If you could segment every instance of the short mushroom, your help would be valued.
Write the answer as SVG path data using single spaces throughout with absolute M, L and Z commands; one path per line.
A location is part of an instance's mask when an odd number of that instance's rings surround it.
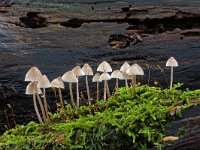
M 96 82 L 97 84 L 97 95 L 96 99 L 99 100 L 99 81 L 100 75 L 101 74 L 97 73 L 93 76 L 92 81 L 92 82 Z
M 166 65 L 167 66 L 171 67 L 171 76 L 170 85 L 170 89 L 172 89 L 173 81 L 173 67 L 178 67 L 178 62 L 176 61 L 174 57 L 171 57 L 167 60 Z
M 75 104 L 73 96 L 72 85 L 72 83 L 77 83 L 78 81 L 77 77 L 76 76 L 73 71 L 69 71 L 67 72 L 62 76 L 62 80 L 65 82 L 68 82 L 69 84 L 70 95 L 72 107 L 75 109 Z
M 79 107 L 79 83 L 78 85 L 79 81 L 80 80 L 78 80 L 79 76 L 84 76 L 85 74 L 81 68 L 80 66 L 77 66 L 72 69 L 72 70 L 76 76 L 78 81 L 77 83 L 77 107 Z
M 62 96 L 61 89 L 64 89 L 64 83 L 61 77 L 59 77 L 55 79 L 51 82 L 51 86 L 58 89 L 60 101 L 61 109 L 62 107 L 64 113 L 65 109 L 65 108 Z
M 137 64 L 137 63 L 133 64 L 137 67 L 138 71 L 138 75 L 142 76 L 143 74 L 144 76 L 144 72 L 143 69 L 141 68 L 142 67 Z M 136 79 L 135 77 L 135 82 L 137 85 Z
M 36 67 L 33 67 L 30 69 L 29 70 L 26 74 L 25 77 L 25 81 L 34 81 L 38 82 L 42 76 L 42 74 L 40 70 Z M 36 89 L 36 94 L 40 107 L 40 108 L 42 112 L 44 122 L 46 120 L 46 116 L 43 104 L 39 95 Z
M 98 66 L 97 71 L 102 72 L 112 72 L 112 69 L 110 65 L 107 61 L 104 61 Z M 105 85 L 106 84 L 107 93 L 108 97 L 110 97 L 110 93 L 107 80 L 106 81 Z
M 93 71 L 89 64 L 84 64 L 84 67 L 83 65 L 82 69 L 85 74 L 86 78 L 86 86 L 88 98 L 88 104 L 91 105 L 90 96 L 90 91 L 88 81 L 88 75 L 93 75 Z
M 118 91 L 118 81 L 119 79 L 123 79 L 123 75 L 122 74 L 119 70 L 116 70 L 112 72 L 111 77 L 111 78 L 115 78 L 116 80 L 116 91 Z
M 51 87 L 50 81 L 49 80 L 46 75 L 43 75 L 38 82 L 37 87 L 38 88 L 42 88 L 43 90 L 44 100 L 44 104 L 47 120 L 48 121 L 49 121 L 48 108 L 48 106 L 46 98 L 46 90 L 44 89 Z
M 28 95 L 33 95 L 33 99 L 34 107 L 37 117 L 40 123 L 43 123 L 43 121 L 40 115 L 37 105 L 36 100 L 37 82 L 33 81 L 29 83 L 26 88 L 26 92 L 24 92 Z
M 111 77 L 107 72 L 103 72 L 105 73 L 102 73 L 99 79 L 99 83 L 100 82 L 104 81 L 104 101 L 106 101 L 106 93 L 107 87 L 106 89 L 107 85 L 107 80 L 110 80 L 111 78 Z
M 125 81 L 126 88 L 128 88 L 128 81 L 127 80 L 129 79 L 125 78 L 129 76 L 127 75 L 126 77 L 126 71 L 130 68 L 130 64 L 129 66 L 128 62 L 123 62 L 125 63 L 121 66 L 120 70 L 122 73 L 124 77 Z

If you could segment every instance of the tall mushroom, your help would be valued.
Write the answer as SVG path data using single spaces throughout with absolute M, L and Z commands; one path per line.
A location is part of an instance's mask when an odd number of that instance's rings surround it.
M 36 67 L 32 67 L 26 74 L 25 77 L 25 81 L 34 81 L 38 82 L 42 76 L 42 74 L 40 70 Z M 42 112 L 44 122 L 46 120 L 46 116 L 43 104 L 39 95 L 36 89 L 36 94 L 40 107 L 41 110 Z
M 140 67 L 137 63 L 133 64 L 137 67 L 138 71 L 138 75 L 142 76 L 143 74 L 144 76 L 144 72 L 142 68 L 141 69 L 141 65 Z M 136 80 L 136 76 L 135 79 L 135 83 L 137 84 Z
M 44 104 L 47 120 L 48 121 L 49 121 L 48 108 L 48 106 L 46 98 L 46 90 L 44 89 L 51 87 L 51 84 L 49 80 L 46 75 L 43 75 L 38 82 L 37 87 L 38 88 L 42 88 L 43 90 L 44 100 Z
M 136 75 L 140 74 L 139 73 L 139 71 L 136 65 L 135 64 L 133 65 L 128 69 L 126 73 L 127 73 L 127 74 L 132 76 L 132 84 L 134 91 L 134 97 L 136 94 L 135 90 L 136 88 Z
M 37 106 L 36 99 L 37 84 L 37 82 L 33 81 L 31 82 L 27 85 L 25 94 L 29 95 L 33 95 L 33 99 L 34 107 L 37 117 L 40 123 L 43 123 L 43 121 L 41 117 Z
M 96 82 L 97 84 L 97 95 L 96 99 L 99 100 L 99 81 L 100 75 L 101 74 L 97 73 L 93 76 L 92 81 L 92 82 Z
M 97 71 L 105 73 L 106 72 L 112 72 L 112 69 L 110 65 L 107 61 L 104 61 L 98 66 Z M 105 80 L 104 83 L 105 86 L 106 84 L 106 88 L 107 90 L 106 89 L 108 97 L 110 97 L 110 93 L 107 80 Z
M 122 74 L 119 70 L 116 70 L 112 72 L 111 77 L 111 78 L 115 78 L 116 80 L 116 91 L 118 91 L 118 81 L 119 79 L 123 79 L 123 75 Z
M 84 64 L 84 67 L 83 65 L 82 69 L 85 74 L 86 78 L 86 86 L 88 98 L 88 104 L 91 105 L 90 96 L 90 91 L 88 81 L 88 75 L 93 75 L 93 71 L 89 64 Z
M 60 102 L 61 107 L 64 113 L 65 109 L 65 108 L 62 96 L 61 89 L 64 89 L 64 83 L 61 77 L 59 77 L 55 79 L 51 82 L 51 86 L 58 89 L 60 101 Z
M 85 74 L 81 68 L 80 66 L 77 66 L 72 69 L 72 70 L 76 76 L 78 81 L 77 83 L 77 107 L 79 107 L 79 102 L 80 104 L 79 99 L 79 83 L 78 85 L 79 81 L 80 80 L 78 80 L 79 76 L 84 76 Z
M 67 72 L 62 76 L 62 80 L 65 82 L 69 82 L 69 85 L 70 95 L 72 107 L 75 109 L 75 104 L 73 96 L 72 85 L 72 83 L 77 83 L 78 81 L 77 77 L 76 76 L 73 71 L 69 71 Z
M 122 73 L 124 77 L 125 81 L 126 88 L 128 88 L 128 80 L 127 82 L 128 78 L 128 75 L 126 75 L 126 71 L 130 68 L 130 64 L 129 66 L 128 62 L 123 62 L 125 63 L 121 66 L 120 70 Z
M 170 89 L 172 89 L 173 81 L 173 67 L 178 67 L 178 62 L 176 61 L 174 57 L 171 57 L 167 60 L 166 65 L 167 66 L 171 67 L 171 76 L 170 85 Z
M 106 101 L 106 93 L 107 87 L 106 89 L 107 85 L 106 83 L 108 82 L 106 81 L 111 79 L 111 76 L 106 72 L 105 72 L 102 74 L 101 75 L 99 79 L 99 83 L 100 82 L 104 81 L 104 101 Z

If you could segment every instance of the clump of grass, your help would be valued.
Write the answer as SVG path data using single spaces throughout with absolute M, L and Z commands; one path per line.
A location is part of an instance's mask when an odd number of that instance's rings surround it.
M 44 149 L 57 149 L 61 150 L 70 149 L 108 149 L 112 150 L 119 149 L 146 149 L 154 147 L 162 147 L 159 142 L 163 137 L 167 128 L 167 124 L 178 117 L 175 113 L 172 117 L 169 112 L 169 108 L 175 107 L 180 103 L 183 107 L 190 105 L 190 99 L 200 99 L 200 90 L 190 91 L 189 90 L 183 91 L 177 89 L 182 85 L 178 84 L 171 89 L 162 89 L 158 87 L 151 87 L 144 85 L 136 88 L 136 96 L 134 96 L 134 88 L 121 88 L 112 96 L 106 101 L 100 100 L 92 106 L 81 106 L 80 108 L 74 109 L 69 105 L 66 106 L 65 113 L 67 115 L 67 119 L 63 119 L 62 114 L 60 113 L 51 114 L 50 117 L 51 122 L 40 124 L 33 122 L 31 122 L 25 126 L 21 125 L 13 129 L 6 131 L 0 138 L 0 149 L 4 150 L 17 149 L 27 149 L 31 150 Z

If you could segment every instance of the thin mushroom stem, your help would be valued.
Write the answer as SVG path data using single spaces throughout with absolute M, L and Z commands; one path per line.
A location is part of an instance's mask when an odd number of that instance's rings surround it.
M 36 101 L 36 96 L 37 95 L 33 94 L 33 98 L 34 108 L 38 119 L 40 123 L 43 123 L 42 119 L 39 112 Z
M 170 85 L 170 89 L 172 89 L 173 81 L 173 65 L 171 68 L 171 76 Z
M 62 89 L 58 88 L 59 95 L 61 107 L 63 109 L 63 113 L 65 110 L 64 104 L 63 100 L 61 90 Z
M 134 78 L 133 84 L 134 92 L 134 96 L 136 96 L 136 75 L 133 75 L 133 80 Z
M 42 116 L 45 123 L 46 120 L 46 116 L 44 108 L 44 106 L 38 93 L 36 89 L 36 94 L 40 107 L 42 114 Z
M 104 80 L 104 101 L 106 101 L 106 95 L 107 87 L 106 89 L 107 85 L 106 87 L 107 83 L 106 85 L 106 80 Z
M 76 86 L 77 96 L 77 107 L 79 107 L 79 81 L 78 81 L 77 82 L 77 88 Z M 78 76 L 77 77 L 77 81 L 78 80 Z
M 132 75 L 131 78 L 131 84 L 133 88 L 134 85 L 134 75 Z
M 91 105 L 90 96 L 90 91 L 88 81 L 88 76 L 86 74 L 86 86 L 88 98 L 88 104 Z
M 45 88 L 43 88 L 44 100 L 44 105 L 46 113 L 47 121 L 49 121 L 48 108 L 46 97 L 46 92 Z
M 59 108 L 57 102 L 58 104 L 57 95 L 56 89 L 57 88 L 53 89 L 53 91 L 55 95 L 56 105 L 57 111 L 58 113 Z
M 110 96 L 110 92 L 108 82 L 106 79 L 106 83 L 107 95 L 108 99 Z
M 116 78 L 116 91 L 118 91 L 118 78 Z
M 125 83 L 127 89 L 128 87 L 128 83 L 127 78 L 125 78 Z
M 70 95 L 72 107 L 75 108 L 75 104 L 73 96 L 72 85 L 72 83 L 70 81 L 69 84 Z
M 99 100 L 99 82 L 97 80 L 97 98 L 95 99 Z

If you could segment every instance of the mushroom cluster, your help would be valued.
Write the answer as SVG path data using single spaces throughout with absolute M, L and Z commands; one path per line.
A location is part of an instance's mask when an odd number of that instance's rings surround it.
M 63 99 L 61 90 L 65 88 L 64 82 L 69 82 L 69 90 L 71 102 L 72 107 L 75 109 L 80 106 L 79 79 L 81 76 L 85 76 L 85 80 L 87 93 L 88 105 L 91 105 L 91 100 L 95 99 L 91 95 L 89 85 L 89 81 L 88 76 L 93 76 L 93 71 L 89 64 L 84 64 L 82 68 L 79 66 L 74 67 L 72 70 L 68 71 L 62 75 L 62 77 L 59 76 L 50 82 L 47 76 L 42 74 L 40 70 L 36 67 L 32 67 L 25 75 L 25 81 L 31 82 L 27 85 L 25 94 L 29 95 L 33 95 L 33 102 L 35 111 L 38 119 L 41 124 L 45 122 L 50 121 L 49 114 L 49 109 L 46 96 L 46 88 L 53 88 L 58 91 L 59 95 L 61 110 L 65 115 L 65 103 Z M 92 77 L 92 82 L 96 82 L 96 100 L 100 100 L 99 87 L 99 82 L 104 82 L 103 98 L 104 102 L 105 100 L 110 97 L 110 93 L 108 81 L 112 79 L 116 79 L 115 90 L 117 93 L 119 86 L 119 80 L 125 80 L 125 87 L 128 88 L 128 80 L 131 80 L 131 84 L 130 84 L 134 91 L 134 95 L 136 95 L 136 91 L 135 91 L 137 84 L 136 76 L 140 76 L 144 75 L 143 69 L 137 64 L 129 65 L 127 61 L 121 66 L 120 70 L 114 70 L 112 73 L 112 67 L 107 61 L 103 61 L 97 68 L 97 73 Z M 177 61 L 172 57 L 167 61 L 166 66 L 171 66 L 171 76 L 170 89 L 172 88 L 173 76 L 173 67 L 178 66 Z M 72 83 L 76 83 L 76 101 L 75 103 L 72 87 Z M 36 106 L 38 102 L 40 109 Z

